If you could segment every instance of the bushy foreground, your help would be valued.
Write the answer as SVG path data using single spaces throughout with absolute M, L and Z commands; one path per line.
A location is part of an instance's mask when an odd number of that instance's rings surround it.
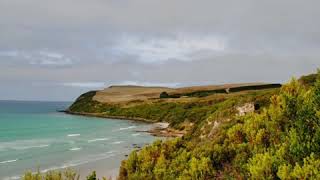
M 184 137 L 163 142 L 158 141 L 144 148 L 140 152 L 135 151 L 131 153 L 127 160 L 122 162 L 119 177 L 121 179 L 179 179 L 183 180 L 192 179 L 320 179 L 320 75 L 319 71 L 315 83 L 310 84 L 308 80 L 308 87 L 293 79 L 289 84 L 283 86 L 278 94 L 270 97 L 270 105 L 259 112 L 251 113 L 244 116 L 240 116 L 230 113 L 230 117 L 226 118 L 222 122 L 223 116 L 217 116 L 207 115 L 205 120 L 201 121 L 200 126 L 196 128 Z M 221 109 L 217 109 L 210 114 L 220 114 Z M 211 128 L 206 132 L 207 127 Z
M 63 171 L 55 170 L 57 171 L 49 171 L 45 173 L 38 172 L 34 173 L 30 172 L 26 172 L 22 178 L 24 180 L 76 180 L 83 179 L 85 178 L 80 178 L 80 175 L 75 171 L 71 169 L 67 169 Z M 96 173 L 94 170 L 91 174 L 86 177 L 86 180 L 99 180 L 99 178 L 97 178 Z M 103 177 L 102 180 L 107 180 L 107 178 Z

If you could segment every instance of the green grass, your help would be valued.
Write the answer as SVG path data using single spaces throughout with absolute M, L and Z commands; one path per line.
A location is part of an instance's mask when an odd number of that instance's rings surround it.
M 166 94 L 165 96 L 160 94 L 160 98 L 179 98 L 184 96 L 185 97 L 204 97 L 209 96 L 215 94 L 224 94 L 237 92 L 246 91 L 253 91 L 260 90 L 273 89 L 280 88 L 281 86 L 281 84 L 264 84 L 260 85 L 252 85 L 242 86 L 238 87 L 226 88 L 211 90 L 197 90 L 192 92 L 176 94 Z
M 165 100 L 165 99 L 136 103 L 135 105 L 127 107 L 123 105 L 118 105 L 102 103 L 92 100 L 92 99 L 96 92 L 88 92 L 79 97 L 69 109 L 71 112 L 82 113 L 96 113 L 107 116 L 118 116 L 132 118 L 142 118 L 157 122 L 165 121 L 170 123 L 172 127 L 180 129 L 183 122 L 197 123 L 206 119 L 208 115 L 212 114 L 220 106 L 225 106 L 224 109 L 229 109 L 230 111 L 237 105 L 243 104 L 246 102 L 253 102 L 263 107 L 268 104 L 271 95 L 276 93 L 278 89 L 270 89 L 272 90 L 250 91 L 244 93 L 226 94 L 220 95 L 222 94 L 213 95 L 209 97 L 197 98 L 190 98 L 190 100 L 176 101 Z

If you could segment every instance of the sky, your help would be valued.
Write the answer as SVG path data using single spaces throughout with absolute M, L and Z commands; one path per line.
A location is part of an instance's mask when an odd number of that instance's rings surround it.
M 283 83 L 291 78 L 314 72 L 320 67 L 320 0 L 314 0 L 240 0 L 137 0 L 0 0 L 0 99 L 13 100 L 72 101 L 82 93 L 90 90 L 101 89 L 115 84 L 120 85 L 128 84 L 137 85 L 177 87 L 195 85 L 249 82 L 262 82 Z

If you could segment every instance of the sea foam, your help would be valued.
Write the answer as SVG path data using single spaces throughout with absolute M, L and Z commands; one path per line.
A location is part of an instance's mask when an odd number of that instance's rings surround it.
M 79 135 L 81 134 L 69 134 L 66 136 L 71 137 L 81 136 Z
M 44 145 L 40 145 L 30 146 L 22 147 L 19 149 L 25 149 L 38 148 L 43 148 L 51 146 L 48 144 L 42 144 Z
M 34 148 L 44 148 L 50 146 L 50 144 L 52 141 L 53 140 L 45 139 L 33 139 L 31 140 L 21 140 L 8 142 L 4 142 L 0 143 L 0 151 L 12 150 L 24 150 Z
M 17 159 L 12 160 L 0 161 L 0 164 L 5 164 L 15 162 L 19 160 Z
M 131 126 L 127 127 L 118 129 L 121 131 L 122 130 L 132 129 L 137 127 L 135 126 Z
M 71 151 L 77 151 L 82 149 L 77 147 L 75 148 L 68 149 Z
M 99 141 L 106 141 L 110 139 L 108 138 L 98 138 L 96 139 L 88 140 L 89 143 Z
M 132 136 L 138 136 L 142 134 L 139 133 L 134 133 L 136 134 L 132 134 Z
M 124 142 L 125 141 L 117 141 L 115 142 L 110 143 L 112 144 L 120 144 Z
M 69 162 L 64 164 L 64 165 L 60 167 L 62 168 L 73 167 L 85 164 L 92 162 L 96 162 L 95 161 L 106 159 L 114 156 L 117 154 L 115 154 L 111 151 L 108 152 L 99 154 L 91 156 L 87 156 L 90 158 L 81 159 L 74 161 Z
M 2 179 L 4 180 L 18 180 L 22 178 L 21 176 L 10 176 L 12 177 L 6 177 Z
M 88 156 L 91 158 L 81 159 L 77 160 L 68 162 L 63 164 L 64 165 L 59 166 L 55 166 L 45 169 L 41 170 L 42 174 L 43 173 L 54 170 L 62 169 L 70 167 L 73 167 L 85 164 L 92 162 L 109 158 L 114 156 L 117 154 L 113 154 L 113 151 L 109 151 L 109 152 L 104 153 L 91 156 Z

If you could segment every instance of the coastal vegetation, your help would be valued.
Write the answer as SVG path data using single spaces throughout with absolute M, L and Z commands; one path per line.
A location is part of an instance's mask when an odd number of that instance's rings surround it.
M 226 105 L 232 98 L 217 103 L 212 106 L 220 106 L 215 111 L 211 111 L 202 121 L 198 122 L 198 127 L 183 137 L 162 142 L 158 141 L 144 148 L 140 152 L 135 151 L 131 153 L 127 160 L 123 161 L 120 170 L 119 179 L 320 179 L 320 173 L 320 73 L 318 72 L 315 79 L 305 84 L 295 79 L 283 86 L 279 92 L 274 91 L 268 104 L 258 111 L 241 116 L 234 114 L 230 111 L 226 113 L 222 113 L 230 108 Z M 216 116 L 217 112 L 226 116 Z M 207 127 L 212 130 L 206 132 Z M 227 120 L 222 121 L 223 117 Z
M 277 88 L 281 87 L 281 84 L 260 84 L 258 85 L 248 85 L 238 86 L 227 88 L 218 88 L 211 90 L 197 90 L 189 92 L 181 93 L 177 93 L 169 94 L 165 92 L 164 92 L 160 94 L 160 98 L 171 98 L 190 97 L 204 97 L 219 93 L 223 93 L 221 94 L 227 93 L 231 93 L 243 91 L 256 90 L 261 90 Z
M 74 170 L 70 169 L 67 169 L 63 171 L 49 171 L 45 173 L 41 173 L 40 171 L 34 173 L 30 171 L 26 172 L 22 178 L 22 179 L 27 180 L 79 180 L 80 178 L 80 177 Z
M 245 91 L 236 93 L 224 94 L 214 94 L 209 96 L 201 97 L 179 98 L 152 99 L 150 100 L 138 102 L 130 102 L 123 104 L 103 103 L 93 100 L 96 93 L 95 91 L 88 92 L 80 96 L 69 108 L 68 112 L 76 114 L 91 115 L 105 117 L 120 117 L 141 120 L 145 120 L 153 122 L 160 122 L 164 121 L 170 123 L 170 126 L 182 130 L 188 124 L 200 125 L 201 122 L 213 114 L 226 116 L 230 113 L 234 113 L 236 106 L 249 102 L 253 102 L 262 107 L 269 103 L 270 96 L 278 92 L 279 88 L 272 88 L 274 89 L 259 90 Z
M 78 180 L 80 179 L 80 175 L 75 171 L 74 170 L 69 168 L 63 171 L 55 170 L 49 171 L 45 173 L 42 173 L 39 171 L 35 173 L 33 173 L 30 171 L 25 173 L 22 179 L 27 180 Z M 86 180 L 99 180 L 101 179 L 97 178 L 96 172 L 94 171 L 86 177 Z M 107 180 L 108 179 L 104 177 L 100 180 Z M 81 179 L 83 179 L 82 177 Z
M 97 101 L 95 97 L 98 92 L 92 91 L 81 95 L 70 107 L 67 112 L 74 114 L 142 120 L 150 122 L 169 122 L 171 128 L 185 132 L 184 136 L 163 141 L 159 140 L 150 145 L 144 147 L 140 150 L 134 150 L 121 164 L 118 180 L 131 179 L 169 179 L 288 179 L 320 179 L 320 71 L 319 73 L 301 77 L 299 80 L 294 79 L 281 87 L 277 84 L 262 88 L 256 85 L 249 87 L 236 87 L 232 90 L 199 90 L 176 95 L 163 91 L 158 94 L 158 98 L 154 98 L 117 103 L 109 103 Z M 96 179 L 95 172 L 86 179 Z

